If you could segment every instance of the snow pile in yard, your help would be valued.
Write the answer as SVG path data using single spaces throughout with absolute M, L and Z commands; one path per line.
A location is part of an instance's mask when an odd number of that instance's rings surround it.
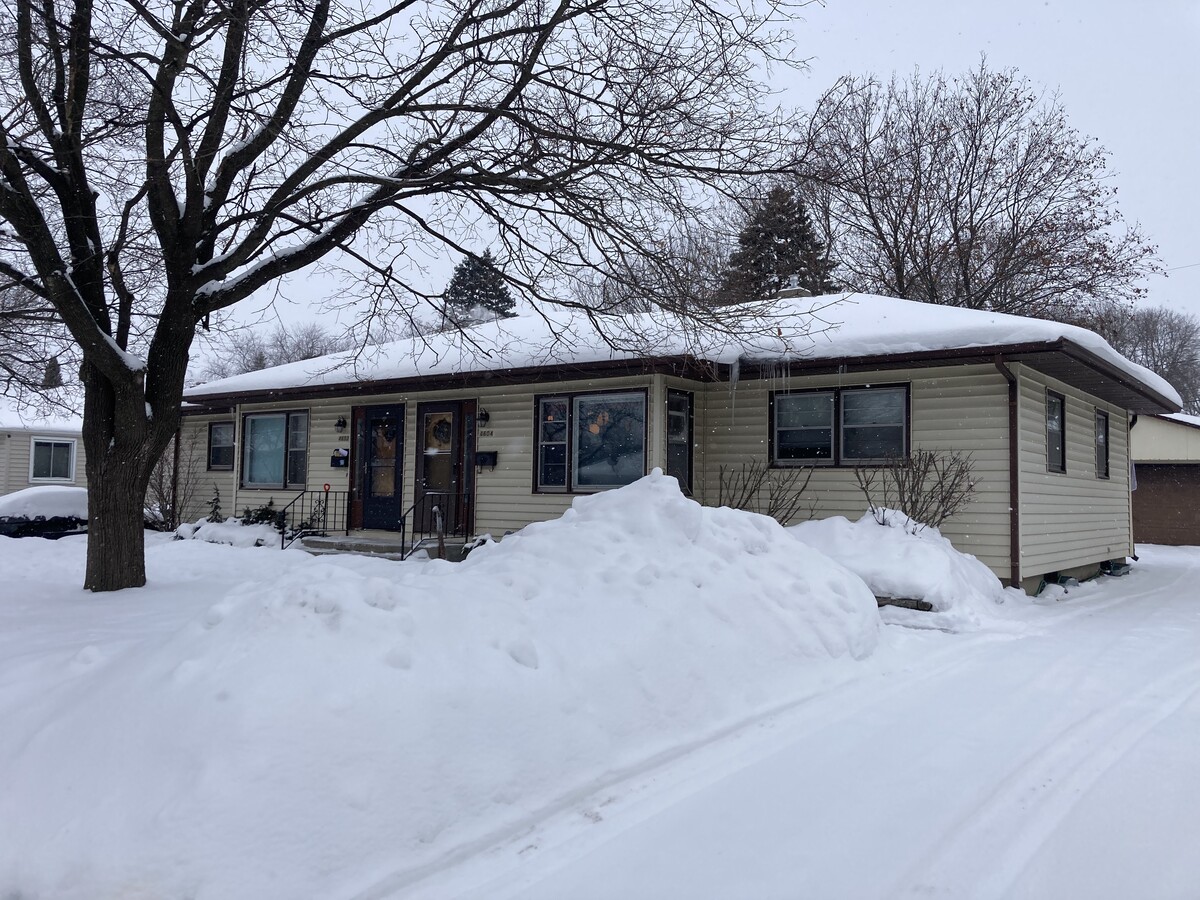
M 897 608 L 885 608 L 885 618 L 921 623 L 921 616 L 940 627 L 956 628 L 971 627 L 995 618 L 997 605 L 1004 602 L 1008 593 L 994 573 L 975 557 L 958 551 L 936 528 L 919 526 L 902 513 L 888 510 L 887 525 L 880 525 L 870 511 L 855 523 L 841 516 L 805 522 L 789 527 L 788 531 L 799 540 L 836 560 L 859 576 L 878 597 L 923 600 L 933 605 L 937 615 L 917 613 L 915 617 Z
M 217 601 L 199 619 L 167 636 L 90 647 L 63 661 L 52 687 L 17 703 L 0 677 L 0 764 L 0 896 L 253 898 L 350 896 L 389 873 L 408 871 L 520 824 L 533 814 L 648 764 L 656 755 L 712 736 L 723 728 L 811 692 L 822 677 L 872 653 L 879 639 L 875 599 L 858 578 L 795 539 L 771 519 L 734 510 L 705 508 L 682 496 L 674 480 L 656 473 L 622 489 L 578 500 L 567 514 L 476 550 L 465 562 L 404 566 L 371 559 L 249 553 L 190 541 L 155 545 L 175 557 L 203 556 L 259 575 Z
M 0 518 L 22 518 L 33 519 L 40 518 L 71 517 L 82 520 L 88 519 L 87 489 L 78 487 L 46 485 L 28 488 L 0 497 Z
M 231 517 L 224 522 L 216 523 L 205 520 L 181 525 L 175 532 L 177 536 L 183 539 L 191 539 L 243 548 L 263 546 L 276 547 L 280 546 L 280 532 L 268 524 L 243 525 L 237 518 Z

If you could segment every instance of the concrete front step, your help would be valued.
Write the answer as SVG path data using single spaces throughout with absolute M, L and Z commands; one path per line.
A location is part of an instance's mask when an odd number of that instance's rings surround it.
M 408 551 L 398 534 L 387 532 L 353 533 L 349 535 L 309 536 L 301 539 L 301 545 L 309 554 L 320 555 L 337 553 L 374 556 L 381 558 L 400 560 L 408 552 L 410 558 L 436 555 L 436 540 L 425 540 L 414 550 Z M 461 561 L 463 542 L 461 538 L 447 538 L 446 543 L 446 558 L 451 561 Z

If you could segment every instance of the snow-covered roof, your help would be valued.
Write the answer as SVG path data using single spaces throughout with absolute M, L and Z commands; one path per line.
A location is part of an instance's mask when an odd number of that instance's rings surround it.
M 665 313 L 589 317 L 578 311 L 557 310 L 487 323 L 470 329 L 393 342 L 359 351 L 348 351 L 222 379 L 187 389 L 185 398 L 192 400 L 252 393 L 326 388 L 413 378 L 687 355 L 716 364 L 861 358 L 1069 342 L 1131 380 L 1179 406 L 1180 396 L 1162 377 L 1124 358 L 1095 333 L 1075 326 L 1017 316 L 862 294 L 782 298 L 767 306 L 748 309 L 737 328 L 700 327 Z
M 80 432 L 82 428 L 82 417 L 64 412 L 46 414 L 32 407 L 19 405 L 10 398 L 0 396 L 0 429 L 13 430 L 40 430 L 56 432 Z

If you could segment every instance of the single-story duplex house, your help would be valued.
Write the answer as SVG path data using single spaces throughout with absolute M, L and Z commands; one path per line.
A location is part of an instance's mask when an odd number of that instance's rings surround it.
M 19 410 L 10 399 L 0 397 L 0 496 L 38 485 L 86 486 L 86 470 L 82 436 L 82 419 L 76 415 L 45 416 Z
M 1136 482 L 1133 494 L 1133 521 L 1134 537 L 1136 542 L 1176 545 L 1200 545 L 1200 417 L 1181 413 L 1141 417 L 1135 422 L 1131 432 L 1131 446 Z
M 276 508 L 329 485 L 330 504 L 349 530 L 430 529 L 433 497 L 446 527 L 464 535 L 501 534 L 562 513 L 577 495 L 620 486 L 659 466 L 701 502 L 716 503 L 722 469 L 754 460 L 776 469 L 813 466 L 808 492 L 816 516 L 861 516 L 866 509 L 853 469 L 922 449 L 971 453 L 976 477 L 976 500 L 942 530 L 959 548 L 976 555 L 1008 583 L 1034 588 L 1047 573 L 1086 574 L 1103 562 L 1132 554 L 1128 448 L 1130 416 L 1177 411 L 1180 397 L 1163 379 L 1127 360 L 1091 331 L 1052 322 L 854 294 L 823 297 L 782 297 L 738 329 L 696 329 L 660 315 L 626 316 L 614 330 L 636 346 L 612 346 L 581 316 L 561 312 L 496 321 L 459 334 L 439 334 L 277 367 L 189 388 L 182 446 L 197 445 L 226 511 L 273 502 Z

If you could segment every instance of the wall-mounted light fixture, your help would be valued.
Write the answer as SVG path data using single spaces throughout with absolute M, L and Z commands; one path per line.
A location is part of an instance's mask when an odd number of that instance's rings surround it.
M 344 432 L 347 427 L 347 419 L 343 416 L 339 416 L 335 423 L 335 429 L 339 434 Z
M 486 426 L 490 420 L 490 414 L 486 409 L 480 408 L 477 413 L 477 424 L 481 427 Z

